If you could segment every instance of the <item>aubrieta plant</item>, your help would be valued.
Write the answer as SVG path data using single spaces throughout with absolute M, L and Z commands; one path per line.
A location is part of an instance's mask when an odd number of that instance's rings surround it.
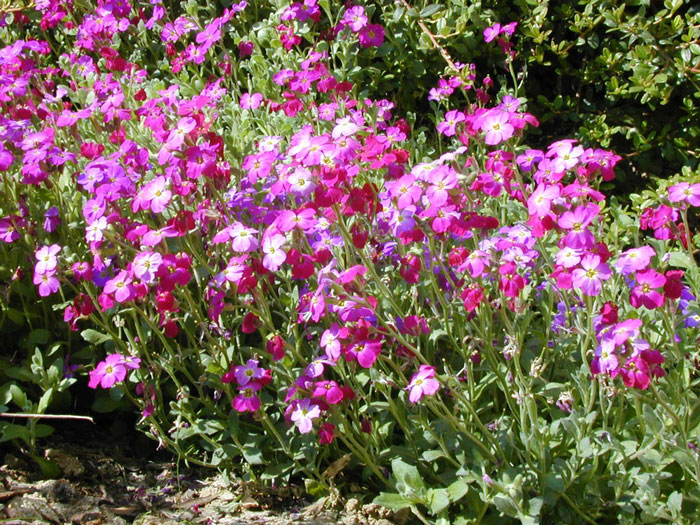
M 391 100 L 367 98 L 357 60 L 377 60 L 392 41 L 372 3 L 239 2 L 222 9 L 197 3 L 101 1 L 94 5 L 62 0 L 5 15 L 0 63 L 0 236 L 3 265 L 2 330 L 16 331 L 18 307 L 35 336 L 25 343 L 34 357 L 3 364 L 2 409 L 38 410 L 20 387 L 34 376 L 46 411 L 52 396 L 79 382 L 97 391 L 94 408 L 109 411 L 130 403 L 139 413 L 139 428 L 190 463 L 229 469 L 247 478 L 279 484 L 304 480 L 312 496 L 338 485 L 382 492 L 374 501 L 395 509 L 409 508 L 422 523 L 506 523 L 689 522 L 700 501 L 700 402 L 698 398 L 698 275 L 695 228 L 700 200 L 700 176 L 690 171 L 634 199 L 633 211 L 602 194 L 600 184 L 614 179 L 619 155 L 562 137 L 543 149 L 529 149 L 523 137 L 539 123 L 521 96 L 522 81 L 495 94 L 490 76 L 445 54 L 446 72 L 429 92 L 437 129 L 416 128 Z M 518 37 L 516 22 L 501 21 L 478 35 L 500 52 L 507 68 L 519 60 L 510 41 Z M 53 311 L 62 314 L 69 336 L 57 346 L 45 348 L 59 328 L 35 332 Z M 348 454 L 351 460 L 334 480 L 324 470 Z M 3 441 L 17 437 L 17 425 L 3 424 Z

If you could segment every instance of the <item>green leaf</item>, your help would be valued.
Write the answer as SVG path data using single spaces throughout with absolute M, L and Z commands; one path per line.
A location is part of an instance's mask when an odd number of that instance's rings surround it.
M 281 477 L 290 470 L 294 468 L 294 463 L 289 462 L 285 463 L 279 463 L 273 464 L 266 468 L 264 472 L 260 475 L 261 479 L 276 479 Z
M 420 11 L 419 16 L 422 18 L 427 18 L 444 9 L 443 5 L 437 4 L 431 4 L 426 7 Z
M 411 500 L 405 497 L 398 494 L 381 492 L 373 501 L 373 503 L 390 509 L 396 511 L 409 507 L 414 503 Z
M 451 502 L 457 502 L 468 493 L 469 485 L 466 481 L 462 479 L 458 479 L 449 486 L 448 486 L 446 490 L 449 498 Z
M 14 384 L 10 386 L 10 391 L 12 395 L 12 400 L 19 408 L 24 410 L 27 404 L 27 397 L 23 390 L 18 386 Z
M 507 516 L 514 517 L 518 516 L 518 510 L 509 496 L 502 494 L 496 494 L 493 498 L 493 502 L 498 510 Z
M 442 450 L 429 450 L 424 452 L 423 451 L 422 458 L 427 462 L 432 462 L 446 456 Z
M 46 344 L 49 340 L 50 336 L 50 332 L 45 329 L 35 329 L 30 332 L 28 336 L 27 344 L 30 348 L 36 345 L 42 345 Z
M 11 424 L 6 424 L 2 429 L 2 434 L 0 437 L 0 442 L 4 442 L 9 441 L 15 439 L 20 439 L 24 440 L 28 445 L 30 441 L 30 435 L 29 431 L 27 427 L 23 425 Z
M 37 424 L 34 428 L 34 433 L 35 437 L 40 438 L 46 437 L 54 433 L 54 429 L 52 426 L 44 424 Z
M 429 489 L 427 493 L 426 504 L 430 510 L 433 515 L 436 515 L 449 506 L 450 500 L 446 489 Z
M 260 465 L 265 463 L 262 450 L 258 447 L 245 445 L 242 450 L 243 455 L 245 459 L 249 464 L 254 465 Z
M 102 333 L 92 329 L 87 329 L 80 332 L 83 339 L 89 343 L 96 345 L 99 345 L 111 340 L 111 336 Z
M 530 516 L 539 516 L 544 502 L 544 499 L 540 497 L 536 497 L 530 499 L 528 503 L 529 508 L 528 513 L 529 511 Z
M 680 513 L 682 505 L 683 499 L 683 494 L 675 491 L 669 495 L 667 501 L 667 507 L 674 515 Z
M 404 462 L 401 459 L 397 458 L 392 461 L 392 471 L 397 480 L 406 486 L 416 490 L 424 489 L 424 484 L 422 478 L 421 478 L 417 468 Z
M 672 266 L 681 268 L 688 269 L 694 266 L 687 254 L 679 252 L 671 252 L 669 258 L 669 265 Z
M 322 496 L 327 493 L 327 489 L 323 484 L 316 480 L 310 479 L 305 479 L 305 489 L 308 494 L 313 497 L 318 497 Z
M 38 404 L 37 411 L 38 413 L 43 414 L 49 406 L 51 400 L 54 393 L 54 388 L 52 387 L 46 390 L 40 399 Z

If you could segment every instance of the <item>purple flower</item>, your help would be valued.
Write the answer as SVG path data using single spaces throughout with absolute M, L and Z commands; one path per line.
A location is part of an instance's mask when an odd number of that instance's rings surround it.
M 290 417 L 291 421 L 295 422 L 296 426 L 300 433 L 304 434 L 309 433 L 313 430 L 313 420 L 321 416 L 321 412 L 320 407 L 316 404 L 312 404 L 309 399 L 303 399 L 301 400 L 295 400 L 291 403 L 293 408 Z

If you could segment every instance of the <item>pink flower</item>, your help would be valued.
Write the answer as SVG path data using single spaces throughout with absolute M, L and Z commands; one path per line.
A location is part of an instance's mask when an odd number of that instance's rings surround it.
M 58 291 L 60 283 L 53 272 L 40 274 L 35 272 L 33 279 L 33 283 L 38 286 L 38 292 L 41 297 L 45 297 L 50 295 Z
M 693 206 L 700 206 L 700 183 L 690 184 L 686 182 L 682 182 L 672 186 L 668 189 L 669 195 L 669 200 L 672 202 L 687 202 Z
M 186 135 L 193 131 L 197 125 L 196 121 L 191 117 L 184 117 L 179 120 L 176 128 L 171 131 L 166 140 L 165 147 L 170 150 L 177 150 L 183 143 Z M 195 46 L 191 45 L 192 49 L 197 49 Z
M 259 243 L 256 236 L 257 230 L 247 227 L 241 223 L 237 222 L 232 226 L 230 232 L 231 246 L 235 252 L 246 253 L 254 251 L 258 249 Z
M 564 239 L 564 243 L 568 246 L 577 249 L 586 249 L 592 246 L 595 240 L 594 235 L 586 228 L 599 213 L 600 209 L 596 204 L 580 205 L 572 212 L 566 212 L 562 214 L 558 221 L 558 225 L 562 228 L 569 231 Z
M 487 44 L 491 42 L 499 36 L 501 29 L 501 25 L 498 23 L 496 23 L 492 26 L 488 27 L 483 31 L 484 40 Z
M 103 294 L 113 294 L 116 301 L 120 303 L 130 300 L 135 295 L 135 291 L 132 285 L 132 280 L 128 273 L 124 270 L 121 270 L 118 275 L 105 283 Z
M 485 132 L 485 143 L 488 145 L 496 145 L 507 140 L 513 136 L 514 132 L 514 128 L 509 122 L 510 115 L 507 112 L 496 109 L 491 109 L 479 121 L 479 126 L 481 131 Z
M 664 275 L 652 269 L 647 270 L 636 274 L 636 285 L 630 296 L 630 304 L 636 308 L 643 306 L 649 309 L 659 308 L 664 305 L 665 297 L 656 289 L 664 287 L 666 280 Z
M 316 404 L 312 404 L 309 399 L 293 400 L 293 410 L 290 417 L 291 421 L 295 422 L 296 426 L 300 433 L 305 434 L 311 432 L 313 429 L 313 420 L 321 416 L 321 412 L 320 407 Z
M 134 276 L 146 283 L 151 283 L 155 281 L 157 272 L 162 262 L 162 257 L 159 253 L 147 251 L 136 255 L 132 263 L 132 269 Z
M 264 254 L 263 265 L 266 269 L 273 272 L 278 270 L 286 260 L 287 254 L 282 249 L 282 248 L 286 242 L 286 236 L 279 234 L 272 234 L 266 236 L 263 240 L 262 250 Z
M 527 204 L 529 214 L 536 217 L 543 217 L 550 213 L 552 201 L 560 197 L 561 193 L 561 189 L 559 185 L 551 185 L 539 184 L 535 190 L 528 199 Z
M 158 176 L 147 184 L 141 191 L 132 203 L 132 211 L 136 212 L 139 208 L 144 209 L 149 209 L 155 213 L 160 213 L 164 211 L 170 201 L 173 193 L 167 189 L 167 179 L 163 176 Z
M 651 247 L 646 245 L 637 248 L 633 248 L 622 252 L 615 265 L 617 270 L 624 275 L 643 270 L 647 268 L 652 258 L 655 254 L 655 250 Z
M 439 123 L 437 127 L 437 131 L 447 136 L 454 136 L 457 131 L 457 124 L 465 121 L 465 114 L 457 110 L 451 110 L 445 114 L 445 120 Z
M 406 390 L 410 390 L 409 396 L 409 400 L 412 404 L 418 402 L 423 396 L 435 394 L 440 388 L 440 384 L 435 378 L 436 371 L 435 367 L 427 365 L 421 365 L 418 372 L 413 375 L 406 389 Z
M 583 251 L 568 247 L 564 247 L 557 253 L 556 258 L 556 264 L 565 268 L 572 268 L 579 264 L 582 256 L 582 252 Z
M 347 328 L 342 329 L 334 322 L 330 328 L 325 330 L 321 336 L 320 345 L 324 349 L 329 360 L 335 362 L 340 358 L 342 347 L 340 339 L 347 336 Z
M 240 101 L 240 105 L 242 109 L 255 109 L 259 108 L 262 103 L 263 99 L 263 95 L 260 93 L 254 93 L 252 94 L 248 93 L 244 93 L 241 97 Z
M 363 6 L 353 6 L 347 10 L 344 14 L 343 19 L 343 23 L 349 27 L 353 32 L 357 33 L 366 26 L 368 22 L 368 18 L 365 13 Z
M 57 267 L 58 261 L 56 257 L 61 250 L 61 246 L 54 244 L 49 246 L 44 246 L 35 252 L 35 257 L 38 262 L 37 262 L 34 268 L 35 273 L 39 274 L 50 273 L 54 273 Z
M 125 379 L 127 372 L 127 364 L 125 358 L 120 354 L 112 354 L 107 356 L 105 360 L 99 363 L 95 369 L 90 372 L 90 378 L 88 386 L 94 389 L 99 385 L 103 388 L 108 389 L 121 382 Z M 129 368 L 134 368 L 133 363 Z M 136 365 L 139 364 L 137 359 Z
M 573 271 L 572 276 L 573 286 L 580 289 L 586 295 L 593 296 L 599 294 L 602 288 L 602 281 L 608 280 L 611 276 L 611 272 L 608 266 L 601 262 L 599 255 L 587 254 L 581 261 L 581 267 Z

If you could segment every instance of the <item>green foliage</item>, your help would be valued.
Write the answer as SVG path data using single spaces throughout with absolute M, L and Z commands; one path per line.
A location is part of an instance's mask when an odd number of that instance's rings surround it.
M 397 99 L 402 107 L 420 114 L 430 113 L 426 103 L 427 94 L 446 64 L 429 38 L 416 25 L 420 20 L 455 61 L 475 63 L 479 86 L 483 77 L 495 70 L 496 91 L 512 80 L 495 43 L 484 44 L 482 30 L 494 23 L 519 22 L 514 42 L 517 56 L 512 65 L 519 81 L 528 75 L 520 93 L 528 102 L 528 110 L 540 118 L 540 146 L 562 137 L 577 137 L 584 143 L 611 149 L 624 157 L 616 188 L 622 196 L 632 188 L 641 188 L 650 176 L 668 177 L 681 171 L 682 166 L 697 166 L 700 148 L 700 11 L 691 0 L 644 1 L 624 2 L 612 0 L 569 0 L 561 2 L 534 0 L 472 2 L 454 1 L 440 3 L 418 2 L 408 11 L 401 2 L 384 2 L 382 6 L 389 34 L 394 35 L 381 51 L 383 75 L 370 73 L 371 95 L 385 95 Z M 395 78 L 410 78 L 410 82 L 392 83 Z

